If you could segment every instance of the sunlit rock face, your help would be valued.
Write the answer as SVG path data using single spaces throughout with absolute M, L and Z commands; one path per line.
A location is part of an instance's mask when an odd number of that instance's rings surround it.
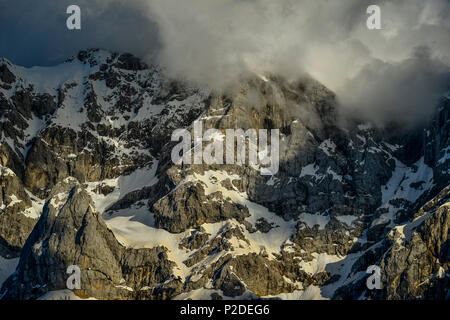
M 335 95 L 313 79 L 304 78 L 291 82 L 275 75 L 246 75 L 222 92 L 167 78 L 163 69 L 144 63 L 130 54 L 118 54 L 95 49 L 81 52 L 61 65 L 26 69 L 3 59 L 0 63 L 0 111 L 1 115 L 0 176 L 0 265 L 2 284 L 0 295 L 2 299 L 75 298 L 118 299 L 219 299 L 225 297 L 248 299 L 264 297 L 289 299 L 448 299 L 449 260 L 448 230 L 450 97 L 444 97 L 433 112 L 433 121 L 426 126 L 405 131 L 394 128 L 380 129 L 353 119 L 342 119 Z M 175 129 L 185 129 L 193 134 L 195 121 L 205 129 L 217 129 L 223 134 L 229 129 L 279 129 L 279 171 L 273 175 L 261 175 L 260 167 L 247 164 L 174 164 L 170 154 L 178 141 L 170 141 Z M 67 268 L 75 264 L 81 269 L 81 287 L 66 297 Z M 380 266 L 382 289 L 373 291 L 366 288 L 367 268 L 372 265 Z

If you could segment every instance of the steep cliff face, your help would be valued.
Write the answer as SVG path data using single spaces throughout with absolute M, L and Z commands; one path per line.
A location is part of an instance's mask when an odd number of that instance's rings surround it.
M 0 191 L 1 195 L 0 202 L 0 206 L 2 213 L 0 216 L 0 255 L 7 258 L 13 258 L 18 255 L 33 227 L 36 219 L 39 214 L 38 210 L 32 206 L 32 201 L 30 196 L 26 191 L 19 177 L 9 168 L 0 166 Z
M 392 299 L 396 300 L 403 299 L 449 299 L 449 244 L 448 240 L 449 222 L 449 188 L 447 187 L 435 197 L 419 209 L 410 221 L 395 227 L 389 232 L 385 239 L 381 240 L 376 247 L 364 252 L 352 268 L 353 279 L 349 284 L 338 289 L 335 298 L 355 299 L 362 295 L 374 299 Z M 365 278 L 361 280 L 361 274 L 363 274 L 369 265 L 376 265 L 380 266 L 382 289 L 371 291 L 367 290 Z
M 25 69 L 2 59 L 0 70 L 1 147 L 0 254 L 6 262 L 20 256 L 18 267 L 0 289 L 2 299 L 33 299 L 66 289 L 66 268 L 77 264 L 81 270 L 81 289 L 73 291 L 78 297 L 108 299 L 219 298 L 224 296 L 241 298 L 274 297 L 286 299 L 413 299 L 448 298 L 448 205 L 450 97 L 443 97 L 429 126 L 406 133 L 395 133 L 358 123 L 341 128 L 334 94 L 314 80 L 306 78 L 291 83 L 277 76 L 250 75 L 222 93 L 165 78 L 163 70 L 145 64 L 131 55 L 89 50 L 57 67 Z M 170 141 L 174 129 L 187 129 L 194 136 L 194 121 L 202 125 L 203 131 L 214 128 L 223 140 L 227 129 L 280 129 L 279 171 L 274 175 L 261 175 L 261 165 L 213 164 L 175 165 L 170 158 L 176 142 Z M 372 291 L 366 288 L 367 268 L 370 264 L 380 266 L 383 289 Z

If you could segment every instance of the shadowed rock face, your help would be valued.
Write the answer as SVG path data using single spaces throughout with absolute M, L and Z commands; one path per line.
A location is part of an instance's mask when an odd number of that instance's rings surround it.
M 17 67 L 5 60 L 0 63 L 0 192 L 0 256 L 8 259 L 20 256 L 19 266 L 0 289 L 2 299 L 36 299 L 51 291 L 66 290 L 67 266 L 76 265 L 81 268 L 81 289 L 73 291 L 78 297 L 105 299 L 169 299 L 177 296 L 210 298 L 235 297 L 244 299 L 270 296 L 347 299 L 448 299 L 449 257 L 448 233 L 449 171 L 449 98 L 443 98 L 430 125 L 405 132 L 397 129 L 379 129 L 348 118 L 345 129 L 341 126 L 334 94 L 316 81 L 306 78 L 291 83 L 277 76 L 260 77 L 256 75 L 244 77 L 229 90 L 217 92 L 166 78 L 159 68 L 146 64 L 129 54 L 120 54 L 88 49 L 51 72 L 64 78 L 53 83 L 37 83 L 33 74 L 17 71 Z M 259 168 L 246 165 L 173 165 L 171 158 L 173 130 L 184 128 L 193 131 L 193 121 L 201 121 L 204 129 L 280 129 L 280 170 L 275 176 L 261 176 Z M 379 291 L 368 291 L 366 268 L 371 265 L 380 266 L 383 288 Z
M 4 60 L 2 61 L 0 61 L 0 80 L 2 81 L 3 85 L 7 86 L 7 85 L 12 83 L 15 81 L 15 77 L 13 73 L 8 69 L 8 63 Z
M 202 186 L 195 185 L 191 186 L 184 186 L 176 190 L 158 201 L 153 207 L 157 214 L 155 218 L 156 225 L 159 227 L 175 233 L 198 227 L 205 223 L 213 223 L 235 218 L 237 221 L 242 221 L 249 216 L 248 209 L 244 206 L 226 201 L 222 198 L 221 194 L 217 195 L 212 194 L 205 197 L 205 192 Z
M 449 205 L 449 189 L 448 187 L 421 208 L 415 215 L 415 220 L 405 225 L 394 228 L 376 250 L 366 252 L 354 266 L 356 272 L 365 270 L 367 266 L 375 264 L 381 267 L 382 290 L 376 290 L 368 293 L 370 298 L 375 299 L 403 300 L 426 299 L 449 299 L 449 289 L 448 271 L 450 260 L 449 243 L 448 236 L 450 224 Z M 358 283 L 340 288 L 337 292 L 335 298 L 356 299 L 365 289 L 365 280 Z
M 386 285 L 383 291 L 383 299 L 415 299 L 419 298 L 432 299 L 437 297 L 444 299 L 449 294 L 449 281 L 446 271 L 449 267 L 450 256 L 448 236 L 450 225 L 449 188 L 445 188 L 441 194 L 425 205 L 420 212 L 416 215 L 416 219 L 424 221 L 411 236 L 410 230 L 403 228 L 403 232 L 408 239 L 403 239 L 403 234 L 393 231 L 389 236 L 386 246 L 391 246 L 392 249 L 384 254 L 381 260 L 381 264 L 383 281 Z
M 442 188 L 448 185 L 448 181 L 450 180 L 450 159 L 448 155 L 449 151 L 448 147 L 450 139 L 450 99 L 445 98 L 440 101 L 438 107 L 438 111 L 430 127 L 426 129 L 425 136 L 425 143 L 426 147 L 424 153 L 426 163 L 433 168 L 436 179 L 436 183 Z

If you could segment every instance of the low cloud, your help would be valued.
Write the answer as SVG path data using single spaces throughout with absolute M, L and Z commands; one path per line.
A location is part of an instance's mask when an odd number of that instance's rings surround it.
M 336 92 L 344 113 L 349 113 L 374 122 L 379 125 L 391 122 L 401 122 L 408 126 L 424 120 L 430 115 L 439 96 L 449 88 L 450 44 L 450 3 L 446 0 L 434 0 L 426 1 L 414 0 L 378 1 L 382 15 L 382 30 L 368 30 L 366 9 L 373 1 L 350 0 L 332 1 L 317 1 L 225 0 L 221 1 L 195 0 L 181 2 L 174 0 L 156 0 L 148 3 L 148 13 L 158 26 L 162 47 L 158 55 L 160 63 L 164 64 L 176 76 L 218 87 L 234 81 L 243 72 L 279 74 L 291 79 L 308 74 Z
M 18 0 L 13 4 L 0 6 L 0 21 L 10 24 L 9 33 L 1 35 L 0 55 L 12 56 L 18 63 L 35 64 L 48 64 L 88 47 L 100 47 L 113 50 L 127 51 L 163 65 L 171 75 L 220 89 L 235 81 L 242 73 L 277 74 L 293 80 L 306 74 L 316 79 L 337 93 L 342 112 L 358 116 L 381 125 L 393 121 L 411 125 L 418 123 L 430 115 L 439 96 L 449 88 L 450 60 L 450 4 L 448 0 L 342 0 L 338 1 L 320 0 L 217 0 L 141 0 L 77 1 L 82 10 L 82 30 L 77 34 L 65 29 L 65 9 L 72 1 L 29 1 Z M 368 30 L 366 9 L 371 3 L 381 6 L 382 30 Z M 27 9 L 24 2 L 37 7 L 35 11 Z

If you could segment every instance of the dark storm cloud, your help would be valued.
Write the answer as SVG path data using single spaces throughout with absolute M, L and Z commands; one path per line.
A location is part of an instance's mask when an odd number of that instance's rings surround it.
M 251 1 L 225 0 L 221 1 L 195 0 L 182 2 L 174 0 L 154 0 L 149 2 L 151 17 L 159 26 L 162 49 L 159 54 L 160 61 L 168 66 L 175 76 L 185 76 L 196 81 L 220 87 L 236 79 L 237 75 L 245 71 L 257 73 L 278 73 L 292 79 L 303 73 L 309 74 L 336 92 L 342 106 L 341 111 L 346 114 L 358 115 L 380 125 L 393 120 L 409 125 L 427 118 L 432 112 L 437 98 L 449 88 L 450 44 L 450 6 L 448 0 L 391 0 L 375 1 L 357 0 L 321 1 L 257 0 Z M 382 30 L 368 30 L 366 23 L 368 17 L 366 10 L 371 3 L 381 6 Z
M 62 61 L 76 54 L 80 49 L 93 48 L 103 48 L 111 50 L 131 52 L 142 56 L 147 55 L 157 47 L 157 33 L 155 24 L 130 1 L 103 0 L 0 0 L 0 56 L 8 58 L 17 64 L 28 66 L 37 65 L 50 65 Z M 69 15 L 65 11 L 70 4 L 75 4 L 81 7 L 82 29 L 73 31 L 67 29 L 66 20 Z

